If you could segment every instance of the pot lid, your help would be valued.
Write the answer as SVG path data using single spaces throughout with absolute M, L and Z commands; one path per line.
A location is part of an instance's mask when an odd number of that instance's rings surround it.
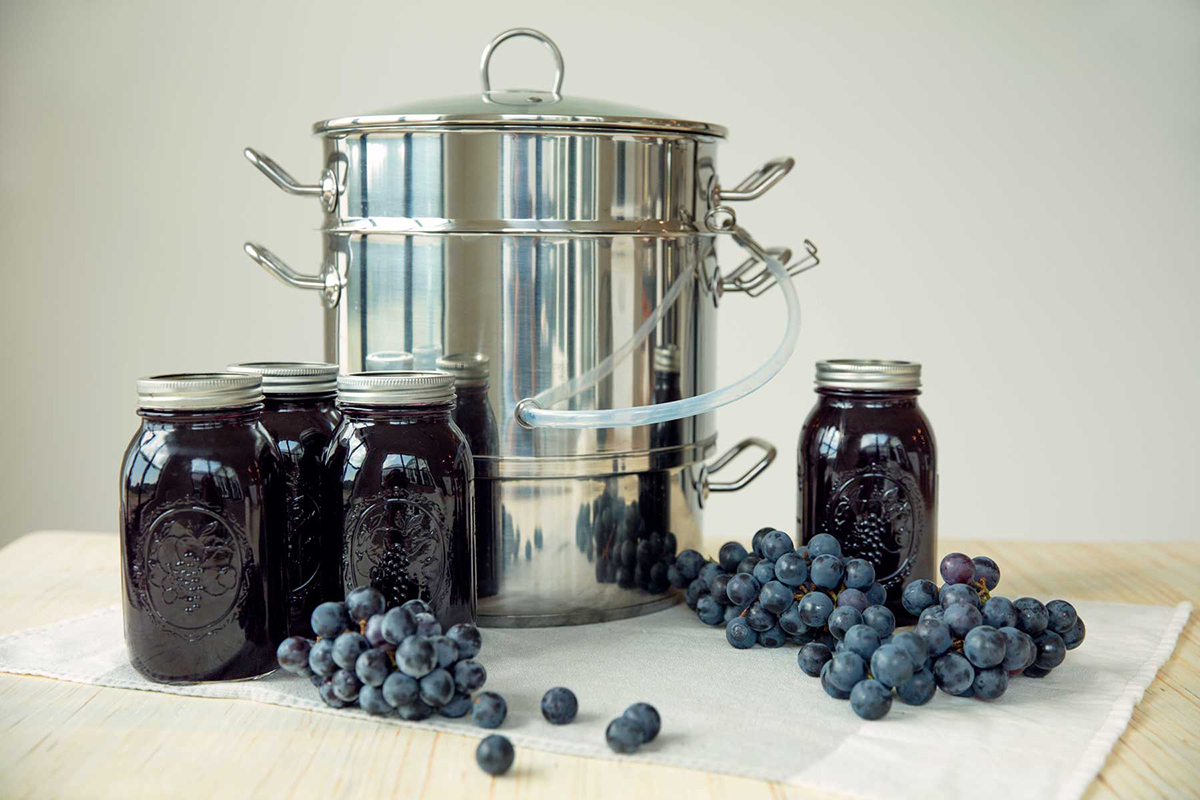
M 562 96 L 564 65 L 562 55 L 555 43 L 544 34 L 533 29 L 517 28 L 505 31 L 494 38 L 484 50 L 480 67 L 482 90 L 481 94 L 414 102 L 367 115 L 329 119 L 316 123 L 313 129 L 316 134 L 346 133 L 364 130 L 406 130 L 425 127 L 522 127 L 583 128 L 640 131 L 678 132 L 726 137 L 727 129 L 716 124 L 680 119 L 668 114 L 609 101 Z M 496 48 L 505 41 L 518 37 L 531 37 L 543 43 L 553 56 L 556 70 L 552 89 L 492 89 L 489 74 L 490 60 Z

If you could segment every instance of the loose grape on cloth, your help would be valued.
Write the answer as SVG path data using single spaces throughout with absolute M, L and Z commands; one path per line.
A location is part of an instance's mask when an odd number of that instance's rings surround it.
M 856 716 L 845 701 L 835 701 L 797 667 L 795 648 L 736 650 L 725 641 L 724 629 L 704 627 L 684 605 L 635 619 L 588 626 L 517 630 L 485 629 L 479 659 L 489 671 L 485 688 L 505 696 L 509 715 L 498 731 L 476 728 L 468 718 L 407 722 L 325 707 L 308 680 L 282 672 L 254 681 L 174 687 L 149 683 L 128 666 L 119 607 L 0 637 L 0 672 L 35 675 L 89 684 L 191 696 L 241 699 L 328 713 L 358 715 L 365 725 L 409 725 L 480 737 L 497 731 L 522 747 L 599 758 L 650 762 L 754 777 L 867 798 L 930 797 L 1076 798 L 1082 795 L 1129 721 L 1136 704 L 1172 651 L 1192 608 L 1188 602 L 1173 607 L 1081 602 L 1075 604 L 1088 623 L 1088 640 L 1046 679 L 1014 678 L 1004 696 L 993 702 L 951 697 L 940 690 L 926 706 L 912 707 L 896 702 L 885 719 L 871 723 Z M 662 734 L 634 756 L 616 756 L 603 742 L 607 723 L 637 700 L 653 703 L 662 715 Z M 579 714 L 571 725 L 553 726 L 541 718 L 541 695 L 554 685 L 571 688 L 579 699 Z

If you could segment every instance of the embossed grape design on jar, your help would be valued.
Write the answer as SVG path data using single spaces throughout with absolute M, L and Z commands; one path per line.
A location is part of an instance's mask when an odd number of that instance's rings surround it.
M 384 593 L 390 607 L 416 597 L 426 601 L 444 627 L 476 619 L 476 594 L 472 456 L 468 443 L 450 417 L 455 405 L 454 376 L 439 372 L 394 372 L 374 371 L 338 376 L 338 402 L 343 418 L 324 457 L 322 510 L 330 517 L 324 528 L 332 555 L 335 547 L 342 591 L 369 584 Z
M 275 670 L 275 648 L 286 634 L 286 597 L 283 586 L 285 532 L 284 486 L 279 452 L 261 422 L 263 397 L 259 376 L 215 373 L 154 376 L 138 380 L 140 426 L 125 453 L 121 476 L 122 588 L 125 636 L 131 663 L 142 675 L 156 682 L 181 683 L 250 678 Z
M 281 456 L 286 487 L 287 527 L 285 585 L 288 601 L 288 635 L 311 635 L 311 614 L 316 605 L 340 592 L 335 563 L 323 558 L 320 482 L 323 456 L 341 417 L 335 406 L 337 364 L 294 362 L 250 362 L 228 366 L 230 372 L 259 375 L 264 395 L 262 423 L 277 445 Z
M 887 605 L 903 623 L 913 621 L 899 602 L 902 585 L 915 578 L 935 579 L 936 556 L 936 445 L 929 421 L 919 406 L 920 364 L 899 361 L 835 360 L 817 363 L 816 381 L 818 400 L 802 426 L 798 451 L 798 533 L 803 543 L 822 532 L 838 538 L 845 556 L 863 558 L 874 564 L 877 579 L 887 590 Z

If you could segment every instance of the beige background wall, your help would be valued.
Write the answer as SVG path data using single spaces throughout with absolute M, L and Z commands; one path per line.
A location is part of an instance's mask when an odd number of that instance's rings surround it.
M 234 359 L 319 357 L 319 307 L 314 297 L 282 287 L 240 254 L 243 240 L 261 240 L 297 267 L 314 267 L 319 246 L 316 203 L 280 194 L 241 159 L 242 146 L 259 146 L 303 179 L 316 176 L 320 148 L 307 132 L 314 120 L 430 97 L 476 92 L 478 54 L 492 35 L 515 24 L 543 28 L 565 51 L 567 93 L 611 98 L 730 126 L 720 169 L 735 181 L 767 157 L 792 153 L 800 163 L 792 176 L 740 216 L 766 242 L 817 241 L 826 263 L 801 281 L 806 326 L 794 361 L 767 391 L 718 413 L 723 444 L 757 433 L 778 442 L 780 462 L 742 495 L 713 498 L 708 524 L 743 538 L 761 524 L 792 525 L 795 437 L 812 400 L 812 363 L 823 356 L 920 359 L 927 369 L 925 404 L 938 436 L 941 460 L 941 529 L 944 535 L 1045 538 L 1200 538 L 1195 508 L 1200 458 L 1197 290 L 1200 285 L 1200 5 L 1195 2 L 809 2 L 401 3 L 352 3 L 0 3 L 0 244 L 3 254 L 3 456 L 0 460 L 0 542 L 37 528 L 115 529 L 118 458 L 134 428 L 134 378 L 144 373 L 216 367 Z M 729 297 L 721 311 L 721 374 L 731 380 L 769 352 L 782 329 L 782 302 Z M 541 85 L 546 63 L 541 49 L 526 41 L 497 62 L 497 83 Z

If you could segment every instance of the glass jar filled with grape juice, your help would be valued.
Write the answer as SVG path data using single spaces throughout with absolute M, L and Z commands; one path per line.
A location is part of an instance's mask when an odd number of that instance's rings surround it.
M 874 565 L 878 582 L 887 589 L 887 605 L 903 623 L 913 620 L 900 604 L 902 585 L 916 578 L 934 579 L 936 559 L 936 443 L 928 420 L 918 404 L 921 365 L 904 361 L 834 360 L 819 362 L 816 369 L 817 402 L 803 424 L 798 449 L 798 536 L 806 544 L 815 534 L 829 533 L 839 540 L 845 558 L 864 558 Z
M 122 586 L 125 640 L 132 665 L 148 679 L 166 684 L 251 678 L 276 669 L 275 648 L 287 632 L 286 594 L 283 589 L 286 529 L 284 486 L 278 450 L 262 424 L 263 398 L 260 378 L 255 375 L 217 373 L 164 375 L 138 380 L 140 427 L 127 448 L 122 465 L 120 494 Z
M 417 597 L 427 602 L 444 628 L 460 622 L 474 622 L 476 609 L 472 455 L 466 439 L 450 417 L 455 406 L 454 376 L 440 372 L 395 372 L 373 371 L 338 376 L 338 404 L 343 416 L 323 461 L 323 508 L 329 517 L 324 534 L 337 544 L 342 592 L 368 584 L 382 592 L 390 607 Z
M 327 598 L 339 596 L 340 588 L 335 567 L 323 558 L 320 507 L 320 485 L 322 458 L 341 416 L 335 407 L 337 364 L 297 362 L 250 362 L 228 366 L 229 371 L 260 376 L 264 395 L 262 423 L 277 445 L 281 455 L 286 487 L 287 523 L 285 586 L 288 599 L 288 634 L 305 636 L 311 632 L 310 617 L 315 606 Z

